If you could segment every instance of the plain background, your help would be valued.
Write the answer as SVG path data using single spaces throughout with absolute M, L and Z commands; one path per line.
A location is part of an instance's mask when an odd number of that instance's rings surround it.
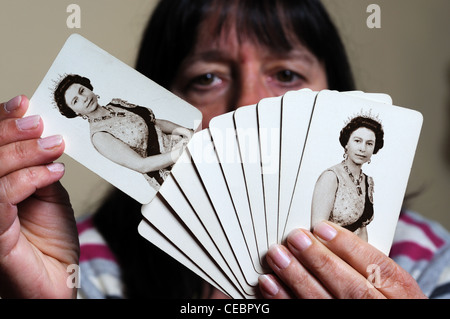
M 450 118 L 450 37 L 450 0 L 323 0 L 340 31 L 348 52 L 357 84 L 357 88 L 369 92 L 381 92 L 391 94 L 395 104 L 421 111 L 424 117 L 424 125 L 407 192 L 409 194 L 420 193 L 406 202 L 407 206 L 423 215 L 438 220 L 450 230 L 450 220 L 447 209 L 450 185 L 450 147 L 448 122 Z M 156 0 L 71 0 L 1 0 L 0 9 L 0 73 L 1 77 L 0 100 L 5 101 L 19 94 L 32 96 L 68 36 L 72 33 L 79 33 L 127 64 L 134 67 L 142 32 L 155 5 Z M 110 187 L 105 181 L 64 155 L 61 161 L 66 164 L 66 174 L 62 182 L 69 191 L 75 211 L 78 216 L 93 210 Z M 365 11 L 372 2 L 381 7 L 381 29 L 371 29 L 367 27 L 366 21 L 370 14 Z M 70 14 L 66 9 L 73 2 L 81 7 L 81 29 L 69 29 L 66 22 Z

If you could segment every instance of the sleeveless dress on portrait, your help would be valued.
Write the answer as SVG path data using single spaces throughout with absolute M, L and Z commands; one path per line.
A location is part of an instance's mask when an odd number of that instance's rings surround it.
M 329 221 L 333 222 L 353 232 L 368 225 L 373 219 L 373 201 L 374 183 L 372 178 L 364 174 L 364 187 L 360 187 L 363 194 L 359 195 L 355 184 L 351 179 L 349 175 L 344 168 L 344 164 L 340 163 L 326 170 L 333 172 L 336 176 L 338 184 L 336 192 L 334 205 L 329 218 Z
M 113 99 L 105 108 L 109 111 L 110 115 L 99 118 L 90 119 L 90 129 L 91 137 L 98 132 L 105 132 L 113 136 L 126 144 L 142 157 L 147 157 L 167 152 L 171 150 L 174 145 L 182 139 L 182 137 L 163 133 L 159 127 L 155 123 L 155 118 L 154 114 L 150 109 L 132 104 L 120 99 Z M 160 186 L 170 172 L 170 167 L 143 174 L 152 187 L 158 190 Z

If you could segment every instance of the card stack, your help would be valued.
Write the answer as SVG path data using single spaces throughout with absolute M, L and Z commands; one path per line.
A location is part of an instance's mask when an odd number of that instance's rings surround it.
M 400 212 L 422 124 L 422 116 L 418 112 L 392 105 L 392 99 L 386 94 L 372 94 L 361 92 L 314 91 L 305 89 L 286 93 L 283 97 L 264 98 L 256 105 L 250 105 L 212 119 L 209 128 L 195 134 L 154 199 L 142 208 L 144 218 L 139 227 L 140 234 L 214 286 L 233 298 L 255 298 L 259 275 L 270 272 L 263 259 L 271 244 L 282 243 L 289 232 L 298 227 L 309 229 L 311 225 L 311 202 L 314 186 L 321 172 L 341 161 L 344 151 L 338 140 L 340 130 L 350 118 L 359 115 L 377 118 L 383 124 L 385 146 L 363 170 L 374 179 L 374 219 L 368 227 L 369 242 L 387 254 L 390 248 L 398 216 Z

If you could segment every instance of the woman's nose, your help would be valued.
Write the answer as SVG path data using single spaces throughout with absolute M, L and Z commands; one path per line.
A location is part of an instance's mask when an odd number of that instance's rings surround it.
M 258 103 L 261 99 L 274 96 L 270 89 L 267 86 L 262 76 L 254 75 L 249 75 L 242 78 L 240 82 L 240 87 L 238 90 L 237 107 L 252 105 Z

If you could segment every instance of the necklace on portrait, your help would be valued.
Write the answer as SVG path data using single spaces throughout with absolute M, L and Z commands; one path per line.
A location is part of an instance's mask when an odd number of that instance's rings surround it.
M 94 118 L 89 120 L 90 123 L 95 123 L 116 117 L 124 117 L 126 116 L 125 112 L 117 112 L 115 111 L 111 108 L 107 106 L 103 107 L 109 112 L 109 115 L 106 115 Z
M 356 180 L 351 171 L 349 169 L 344 159 L 343 161 L 342 161 L 343 167 L 344 169 L 349 176 L 351 180 L 355 185 L 357 190 L 357 193 L 360 197 L 362 194 L 362 190 L 361 185 L 363 177 L 363 174 L 361 170 L 359 176 Z

